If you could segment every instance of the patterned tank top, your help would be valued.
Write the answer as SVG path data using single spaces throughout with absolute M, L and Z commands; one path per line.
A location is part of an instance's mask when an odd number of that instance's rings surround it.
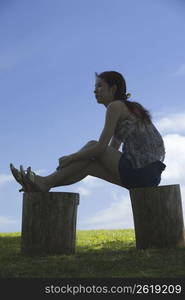
M 152 162 L 159 161 L 163 162 L 165 157 L 165 150 L 164 143 L 162 137 L 152 122 L 153 121 L 144 121 L 138 117 L 131 113 L 127 119 L 119 119 L 115 129 L 114 135 L 119 141 L 123 142 L 122 151 L 125 155 L 127 159 L 129 159 L 131 163 L 133 168 L 139 168 L 143 167 Z

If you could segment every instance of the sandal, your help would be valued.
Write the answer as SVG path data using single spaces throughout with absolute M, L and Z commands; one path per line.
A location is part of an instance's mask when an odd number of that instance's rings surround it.
M 19 170 L 18 172 L 18 168 L 17 170 L 11 162 L 10 167 L 10 171 L 11 169 L 12 174 L 16 180 L 22 187 L 19 191 L 19 192 L 23 192 L 21 191 L 25 192 L 26 190 L 26 188 L 22 179 L 22 175 L 21 174 Z
M 35 173 L 31 171 L 31 167 L 30 166 L 27 170 L 27 174 L 23 167 L 21 164 L 20 169 L 21 179 L 26 188 L 26 191 L 29 192 L 42 192 L 42 190 L 39 185 L 35 182 L 35 178 L 36 174 Z

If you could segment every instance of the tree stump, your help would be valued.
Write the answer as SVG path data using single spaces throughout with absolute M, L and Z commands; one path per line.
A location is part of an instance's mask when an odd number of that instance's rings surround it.
M 180 185 L 170 185 L 146 188 L 137 188 L 130 190 L 130 194 L 133 213 L 135 230 L 136 240 L 136 249 L 157 248 L 173 248 L 179 246 L 185 246 L 184 233 L 184 227 L 182 207 L 180 188 Z
M 28 192 L 23 194 L 22 224 L 21 245 L 21 252 L 25 254 L 39 254 L 43 253 L 50 254 L 72 254 L 75 252 L 76 230 L 77 206 L 79 203 L 79 193 L 53 192 Z

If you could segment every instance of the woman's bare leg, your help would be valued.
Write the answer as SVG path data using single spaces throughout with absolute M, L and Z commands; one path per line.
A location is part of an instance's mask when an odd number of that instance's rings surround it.
M 72 163 L 66 167 L 59 171 L 57 171 L 48 176 L 45 177 L 37 176 L 37 181 L 40 186 L 42 186 L 43 190 L 47 191 L 54 187 L 61 186 L 70 185 L 80 181 L 89 175 L 100 178 L 113 184 L 115 184 L 123 187 L 122 183 L 121 183 L 119 178 L 115 178 L 109 171 L 109 170 L 105 168 L 103 164 L 97 160 L 93 161 L 86 161 L 85 165 L 84 161 L 77 161 Z
M 74 183 L 78 182 L 85 178 L 88 175 L 94 176 L 109 182 L 123 187 L 122 183 L 120 179 L 119 170 L 118 165 L 119 167 L 119 161 L 122 153 L 108 146 L 105 152 L 94 160 L 90 159 L 86 160 L 75 161 L 71 162 L 68 166 L 64 167 L 61 169 L 56 171 L 48 176 L 41 176 L 35 175 L 35 184 L 43 191 L 49 191 L 51 188 L 59 186 L 70 185 Z M 83 148 L 78 151 L 80 151 L 85 148 L 90 146 L 97 141 L 91 141 L 86 144 Z M 32 191 L 32 187 L 30 185 L 29 191 Z M 17 178 L 15 179 L 19 182 Z M 26 183 L 29 185 L 29 182 Z
M 91 163 L 91 160 L 80 160 L 82 161 L 77 161 L 72 163 L 68 166 L 45 177 L 41 176 L 36 176 L 37 181 L 40 185 L 42 189 L 48 191 L 50 188 L 63 185 L 69 185 L 77 182 L 81 180 L 87 176 L 87 175 L 84 174 L 84 169 L 86 169 L 87 165 Z M 84 149 L 90 147 L 94 144 L 98 142 L 94 140 L 91 140 L 80 149 L 79 152 Z M 83 168 L 83 173 L 82 171 Z
M 118 164 L 119 166 L 119 160 L 122 154 L 118 151 L 115 150 L 110 147 L 109 146 L 102 156 L 98 157 L 94 160 L 90 160 L 74 161 L 69 165 L 54 173 L 46 177 L 40 177 L 42 183 L 44 183 L 49 189 L 53 187 L 73 184 L 83 179 L 88 175 L 100 178 L 109 182 L 123 187 L 123 185 L 120 178 L 119 173 Z
M 54 187 L 68 185 L 70 185 L 79 181 L 83 179 L 88 175 L 86 171 L 88 166 L 92 162 L 89 160 L 87 161 L 79 161 L 73 162 L 69 165 L 65 167 L 60 170 L 53 173 L 49 175 L 44 177 L 42 176 L 36 176 L 36 181 L 37 179 L 38 184 L 40 184 L 42 188 L 48 190 Z
M 44 177 L 40 176 L 35 176 L 38 183 L 42 188 L 42 189 L 47 191 L 54 187 L 68 185 L 75 183 L 82 180 L 88 175 L 100 178 L 109 182 L 123 187 L 120 178 L 118 168 L 119 160 L 122 153 L 110 147 L 108 147 L 106 151 L 99 157 L 94 160 L 84 160 L 71 162 L 71 164 L 65 167 L 60 170 L 53 173 L 48 176 Z M 80 151 L 86 147 L 89 147 L 92 143 L 97 141 L 91 141 L 84 146 Z

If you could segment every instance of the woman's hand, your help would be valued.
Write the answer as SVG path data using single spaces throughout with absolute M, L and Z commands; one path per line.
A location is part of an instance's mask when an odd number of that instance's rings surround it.
M 57 167 L 57 171 L 62 169 L 62 168 L 67 166 L 72 162 L 72 158 L 69 156 L 64 156 L 60 158 L 59 159 L 59 166 Z

